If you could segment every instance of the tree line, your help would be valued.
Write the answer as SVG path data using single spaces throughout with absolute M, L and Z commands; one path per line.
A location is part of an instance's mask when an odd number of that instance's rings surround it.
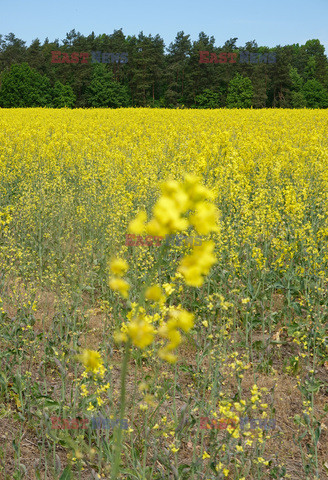
M 201 32 L 196 41 L 191 41 L 190 36 L 182 31 L 177 33 L 175 40 L 166 48 L 163 40 L 158 34 L 145 36 L 142 31 L 138 36 L 125 36 L 121 28 L 110 35 L 104 34 L 95 36 L 94 32 L 86 37 L 73 29 L 64 40 L 51 42 L 47 38 L 42 45 L 38 38 L 33 40 L 30 46 L 10 32 L 7 36 L 0 35 L 0 107 L 74 107 L 79 108 L 98 107 L 108 107 L 112 108 L 134 106 L 138 107 L 189 108 L 328 108 L 328 62 L 324 47 L 317 38 L 309 40 L 303 45 L 295 44 L 270 48 L 258 45 L 254 39 L 243 46 L 237 46 L 237 38 L 231 38 L 221 46 L 215 46 L 215 39 Z M 128 62 L 91 63 L 55 63 L 51 61 L 53 51 L 59 51 L 67 58 L 73 58 L 71 53 L 80 52 L 127 52 Z M 223 53 L 238 54 L 243 51 L 264 55 L 271 54 L 276 59 L 275 63 L 200 63 L 200 52 L 206 51 L 216 58 L 222 58 Z

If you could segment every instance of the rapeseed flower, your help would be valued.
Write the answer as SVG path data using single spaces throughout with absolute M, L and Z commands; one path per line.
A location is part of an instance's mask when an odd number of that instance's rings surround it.
M 187 174 L 185 177 L 183 187 L 187 194 L 189 198 L 190 204 L 190 209 L 194 209 L 195 205 L 200 202 L 207 199 L 213 199 L 214 194 L 200 183 L 201 178 L 195 175 Z
M 167 361 L 167 362 L 172 364 L 176 363 L 178 357 L 176 356 L 178 355 L 173 354 L 165 348 L 159 350 L 158 354 L 160 359 Z
M 112 260 L 110 264 L 110 269 L 113 274 L 118 276 L 120 277 L 124 275 L 128 269 L 129 268 L 128 264 L 124 259 L 118 258 L 113 260 Z
M 198 233 L 202 235 L 206 235 L 212 231 L 217 232 L 219 231 L 218 222 L 219 217 L 217 208 L 212 203 L 199 202 L 196 206 L 196 213 L 190 216 L 190 222 L 195 228 Z
M 147 232 L 152 235 L 166 235 L 178 231 L 182 231 L 188 228 L 188 223 L 187 219 L 181 217 L 181 210 L 177 205 L 175 201 L 168 197 L 162 196 L 158 201 L 155 206 L 153 210 L 154 217 L 147 225 Z
M 96 351 L 87 349 L 86 348 L 81 355 L 77 355 L 77 359 L 81 361 L 86 368 L 86 371 L 91 371 L 95 373 L 98 371 L 103 362 L 102 361 L 100 353 Z
M 146 229 L 146 224 L 147 216 L 146 212 L 142 211 L 137 214 L 137 215 L 135 219 L 131 221 L 128 227 L 129 234 L 130 233 L 139 235 L 145 233 Z
M 178 270 L 184 277 L 186 284 L 197 287 L 202 285 L 204 280 L 203 276 L 208 274 L 211 267 L 216 261 L 216 257 L 212 253 L 214 249 L 214 244 L 213 240 L 208 242 L 204 242 L 201 246 L 194 247 L 192 254 L 187 256 L 183 258 L 178 269 Z
M 165 296 L 162 291 L 160 287 L 158 285 L 154 285 L 146 289 L 145 296 L 145 297 L 147 300 L 151 300 L 155 302 L 163 303 L 165 300 Z
M 177 328 L 181 328 L 183 331 L 187 332 L 193 327 L 194 323 L 193 318 L 194 320 L 194 315 L 188 311 L 184 310 L 172 309 L 174 310 L 170 310 L 169 315 L 171 319 L 175 322 L 174 324 Z
M 134 345 L 142 349 L 146 348 L 146 347 L 152 343 L 156 332 L 155 328 L 144 320 L 140 319 L 136 319 L 131 322 L 127 325 L 127 330 L 126 332 L 129 337 Z
M 128 294 L 130 287 L 130 285 L 124 280 L 120 278 L 111 278 L 109 281 L 109 286 L 112 290 L 117 291 L 120 293 L 123 298 L 128 298 Z
M 165 283 L 164 285 L 163 283 L 163 287 L 165 291 L 166 295 L 168 295 L 168 296 L 172 294 L 175 290 L 175 289 L 173 285 L 169 283 Z
M 189 197 L 185 190 L 184 190 L 183 186 L 176 181 L 171 180 L 167 182 L 162 185 L 162 191 L 165 196 L 172 199 L 175 203 L 177 208 L 179 209 L 181 213 L 185 212 L 191 207 Z

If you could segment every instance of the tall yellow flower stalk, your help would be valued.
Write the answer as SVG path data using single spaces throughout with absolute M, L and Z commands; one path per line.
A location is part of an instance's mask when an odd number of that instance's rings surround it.
M 209 201 L 213 199 L 213 193 L 201 184 L 199 178 L 193 175 L 186 175 L 183 183 L 172 180 L 162 184 L 162 195 L 153 208 L 153 216 L 148 223 L 146 213 L 142 211 L 129 224 L 128 231 L 135 234 L 146 233 L 153 235 L 165 235 L 183 231 L 190 227 L 194 227 L 197 233 L 202 235 L 219 231 L 218 222 L 219 214 L 214 204 Z M 183 341 L 178 327 L 187 332 L 193 327 L 193 315 L 185 311 L 171 313 L 168 321 L 163 323 L 158 331 L 144 315 L 136 315 L 129 323 L 124 325 L 121 332 L 116 334 L 116 339 L 125 342 L 129 339 L 134 346 L 144 349 L 154 341 L 156 334 L 168 340 L 168 344 L 159 351 L 159 356 L 170 362 L 176 361 L 176 357 L 171 352 Z M 202 285 L 205 277 L 216 261 L 214 254 L 214 241 L 209 241 L 194 247 L 192 253 L 181 260 L 178 271 L 183 277 L 187 285 L 198 287 Z M 114 290 L 119 292 L 124 298 L 128 298 L 129 284 L 121 278 L 128 268 L 127 263 L 121 259 L 111 261 L 110 270 L 117 276 L 110 279 L 109 286 Z M 146 289 L 145 298 L 154 301 L 163 306 L 165 299 L 160 286 L 154 285 Z
M 153 208 L 153 215 L 148 224 L 146 212 L 140 211 L 136 218 L 130 222 L 128 229 L 129 233 L 155 235 L 162 236 L 186 230 L 190 227 L 195 229 L 198 234 L 204 235 L 219 231 L 218 222 L 219 215 L 215 206 L 211 201 L 214 195 L 200 183 L 200 179 L 192 175 L 187 175 L 182 183 L 171 180 L 162 185 L 162 195 L 158 200 Z M 160 285 L 153 285 L 148 287 L 141 297 L 158 305 L 162 314 L 156 317 L 161 320 L 158 330 L 154 325 L 155 317 L 147 315 L 141 305 L 137 306 L 131 313 L 129 321 L 123 324 L 120 332 L 116 332 L 116 340 L 127 343 L 125 356 L 123 362 L 121 384 L 121 413 L 119 417 L 123 418 L 125 405 L 125 386 L 130 347 L 132 345 L 143 350 L 152 344 L 157 336 L 166 342 L 165 346 L 159 349 L 158 355 L 162 359 L 173 364 L 177 361 L 177 357 L 173 352 L 182 342 L 181 330 L 185 333 L 189 332 L 195 323 L 193 314 L 179 307 L 174 309 L 165 307 L 165 296 Z M 182 275 L 187 285 L 198 287 L 202 285 L 206 276 L 216 261 L 214 254 L 214 244 L 211 240 L 200 245 L 194 247 L 192 253 L 181 259 L 176 275 Z M 128 265 L 122 258 L 111 260 L 110 269 L 115 276 L 110 278 L 109 285 L 111 289 L 120 293 L 124 298 L 128 298 L 130 285 L 122 278 L 128 269 Z M 117 448 L 117 454 L 113 469 L 113 479 L 116 479 L 119 469 L 121 446 L 121 432 L 119 431 L 116 438 Z M 164 320 L 168 312 L 168 320 Z

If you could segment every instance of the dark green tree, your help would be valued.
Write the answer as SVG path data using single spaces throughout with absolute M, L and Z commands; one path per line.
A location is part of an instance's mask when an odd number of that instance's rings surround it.
M 20 65 L 13 65 L 9 71 L 5 71 L 2 75 L 0 93 L 0 106 L 5 108 L 14 107 L 37 107 L 52 106 L 52 97 L 50 80 L 45 76 L 43 76 L 33 69 L 32 70 L 26 62 Z
M 195 99 L 197 95 L 202 94 L 203 91 L 210 86 L 212 88 L 217 86 L 216 79 L 218 75 L 218 69 L 217 71 L 218 64 L 213 63 L 199 64 L 200 57 L 199 52 L 204 51 L 218 53 L 218 51 L 215 47 L 215 39 L 213 36 L 209 37 L 204 32 L 200 32 L 198 40 L 193 42 L 190 57 L 190 73 L 185 83 L 186 89 L 184 96 L 185 101 L 187 105 L 191 105 L 195 103 Z
M 164 42 L 158 34 L 153 38 L 150 34 L 147 38 L 141 31 L 137 39 L 132 37 L 130 43 L 132 52 L 131 59 L 128 64 L 129 78 L 129 84 L 132 95 L 133 105 L 146 106 L 152 103 L 161 96 L 162 92 L 161 84 L 164 71 Z
M 87 99 L 90 107 L 107 107 L 116 108 L 121 106 L 125 107 L 129 105 L 129 97 L 127 88 L 114 81 L 112 72 L 108 71 L 105 64 L 100 63 L 93 65 L 93 73 L 90 85 L 87 89 Z
M 267 93 L 273 107 L 290 108 L 291 106 L 291 79 L 289 73 L 293 58 L 293 48 L 289 47 L 281 47 L 280 45 L 275 48 L 276 58 L 276 64 L 268 65 L 270 78 L 270 88 L 271 92 Z
M 7 67 L 10 67 L 11 65 L 27 61 L 26 54 L 26 47 L 25 44 L 27 43 L 20 39 L 16 38 L 13 33 L 9 33 L 9 34 L 5 36 L 5 41 L 2 41 L 2 45 L 0 59 L 0 71 Z
M 306 100 L 302 92 L 292 91 L 291 94 L 291 104 L 293 108 L 305 108 L 306 106 Z
M 299 74 L 296 68 L 290 66 L 289 74 L 291 81 L 291 89 L 295 91 L 300 91 L 304 83 L 302 78 Z
M 235 76 L 229 83 L 227 99 L 227 108 L 250 108 L 252 105 L 253 93 L 253 87 L 251 81 L 248 77 L 244 77 L 237 73 Z
M 74 106 L 76 100 L 76 96 L 75 96 L 72 88 L 68 85 L 63 85 L 61 82 L 57 81 L 54 86 L 53 91 L 53 99 L 52 103 L 55 108 L 72 107 Z
M 316 80 L 308 80 L 304 85 L 302 89 L 302 93 L 306 101 L 306 106 L 310 108 L 328 108 L 328 93 L 321 83 Z
M 267 98 L 268 100 L 267 91 L 268 73 L 265 71 L 266 65 L 258 65 L 254 65 L 254 69 L 252 73 L 251 78 L 254 93 L 253 96 L 252 104 L 254 108 L 266 108 Z
M 302 88 L 304 83 L 302 78 L 298 73 L 297 69 L 293 67 L 290 67 L 289 75 L 291 80 L 291 106 L 294 108 L 302 108 L 306 107 L 306 101 L 304 96 L 302 92 L 301 91 Z
M 174 43 L 171 43 L 168 49 L 167 64 L 166 80 L 168 84 L 165 95 L 166 103 L 168 106 L 175 107 L 179 104 L 183 104 L 183 99 L 185 87 L 185 81 L 190 72 L 190 67 L 188 67 L 191 49 L 190 35 L 185 35 L 183 31 L 180 31 L 176 37 Z
M 39 39 L 35 39 L 27 49 L 26 56 L 26 60 L 30 67 L 34 68 L 41 73 L 46 73 L 44 59 L 42 51 L 42 47 L 41 43 Z
M 313 78 L 319 81 L 323 85 L 327 88 L 328 86 L 328 80 L 327 76 L 328 66 L 327 57 L 325 54 L 325 49 L 318 39 L 312 39 L 305 42 L 304 49 L 306 53 L 307 58 L 309 59 L 314 56 L 315 62 L 314 76 Z M 310 77 L 306 79 L 311 79 Z
M 306 80 L 311 80 L 315 78 L 316 66 L 316 60 L 314 56 L 311 56 L 308 60 L 305 70 L 305 76 Z
M 195 106 L 198 108 L 208 108 L 212 109 L 221 107 L 220 106 L 220 94 L 214 92 L 208 89 L 205 89 L 203 93 L 199 95 L 196 96 L 195 102 Z

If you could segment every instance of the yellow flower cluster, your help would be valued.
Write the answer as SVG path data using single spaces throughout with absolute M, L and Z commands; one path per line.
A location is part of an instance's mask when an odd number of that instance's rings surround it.
M 198 233 L 206 234 L 220 231 L 217 224 L 218 212 L 215 206 L 206 201 L 213 198 L 213 193 L 201 185 L 199 177 L 187 174 L 183 183 L 171 180 L 162 185 L 162 195 L 153 208 L 153 218 L 146 224 L 147 215 L 142 210 L 129 224 L 128 231 L 138 234 L 146 232 L 155 235 L 164 235 L 194 226 Z M 156 334 L 169 342 L 159 350 L 159 357 L 171 363 L 175 363 L 178 357 L 171 352 L 182 343 L 181 334 L 178 329 L 188 332 L 193 326 L 193 315 L 185 310 L 177 309 L 169 311 L 169 320 L 161 325 L 157 333 L 150 318 L 145 315 L 142 307 L 136 316 L 131 315 L 129 324 L 122 326 L 121 332 L 116 333 L 115 340 L 126 342 L 129 338 L 134 346 L 144 349 L 152 343 Z M 199 286 L 203 284 L 204 276 L 208 274 L 211 267 L 217 260 L 213 254 L 214 242 L 210 241 L 194 247 L 192 254 L 183 258 L 177 272 L 177 276 L 182 275 L 188 285 Z M 109 285 L 112 289 L 120 292 L 126 299 L 129 286 L 121 277 L 128 270 L 128 265 L 122 258 L 111 261 L 110 270 L 119 277 L 110 279 Z M 145 290 L 145 299 L 155 302 L 163 307 L 166 298 L 159 285 L 153 285 Z M 163 287 L 168 297 L 174 290 L 174 286 L 164 283 Z M 191 211 L 195 211 L 193 215 L 185 215 Z
M 158 285 L 154 285 L 146 289 L 145 297 L 146 299 L 155 302 L 159 302 L 157 303 L 163 304 L 165 300 L 165 296 L 162 291 L 160 287 Z
M 169 319 L 166 324 L 161 326 L 158 331 L 159 335 L 169 341 L 167 345 L 159 351 L 159 357 L 171 363 L 175 363 L 177 359 L 176 355 L 170 353 L 181 344 L 182 338 L 178 328 L 181 328 L 185 332 L 187 332 L 193 327 L 194 321 L 193 322 L 194 315 L 184 310 L 179 310 L 175 309 L 169 311 Z
M 81 355 L 77 355 L 77 359 L 81 361 L 84 365 L 86 367 L 86 371 L 91 371 L 94 373 L 100 372 L 99 371 L 102 366 L 103 362 L 102 360 L 99 352 L 93 350 L 85 349 Z
M 184 277 L 186 284 L 192 286 L 198 287 L 202 285 L 204 280 L 203 276 L 208 274 L 211 267 L 216 261 L 216 257 L 212 253 L 214 249 L 214 244 L 213 240 L 208 242 L 204 242 L 201 246 L 194 247 L 193 253 L 183 258 L 178 269 L 178 270 Z
M 168 340 L 167 346 L 159 350 L 159 357 L 169 362 L 174 363 L 177 359 L 176 355 L 171 352 L 180 345 L 182 338 L 178 328 L 182 329 L 186 334 L 193 326 L 193 314 L 181 309 L 169 309 L 169 321 L 163 322 L 157 331 L 152 323 L 157 320 L 160 320 L 160 315 L 155 314 L 153 317 L 146 315 L 143 308 L 139 306 L 139 312 L 136 316 L 134 313 L 136 305 L 133 303 L 133 309 L 128 316 L 131 320 L 126 324 L 124 323 L 120 332 L 116 332 L 115 336 L 115 340 L 119 342 L 127 342 L 129 338 L 134 345 L 142 350 L 152 343 L 156 334 L 162 338 Z
M 156 332 L 155 328 L 144 319 L 140 316 L 135 320 L 131 321 L 127 326 L 126 334 L 131 338 L 134 345 L 142 349 L 143 349 L 152 343 Z
M 110 264 L 110 271 L 118 276 L 109 279 L 109 286 L 112 290 L 117 291 L 121 294 L 123 298 L 128 298 L 128 294 L 130 286 L 127 282 L 120 277 L 124 275 L 128 269 L 128 264 L 124 259 L 118 258 L 112 260 Z
M 163 196 L 157 202 L 153 210 L 154 217 L 147 226 L 148 233 L 155 235 L 164 235 L 178 231 L 182 231 L 187 229 L 189 225 L 194 226 L 197 232 L 201 234 L 207 234 L 213 231 L 219 231 L 217 222 L 219 217 L 218 211 L 214 205 L 205 201 L 213 198 L 213 194 L 206 188 L 200 184 L 200 178 L 193 175 L 186 175 L 184 182 L 180 184 L 176 181 L 172 180 L 165 183 L 162 187 Z M 195 213 L 188 218 L 182 216 L 189 211 L 195 211 Z
M 162 236 L 179 231 L 183 231 L 187 229 L 189 225 L 194 226 L 197 232 L 201 234 L 207 234 L 213 231 L 219 231 L 218 223 L 219 213 L 215 206 L 211 203 L 205 201 L 213 198 L 213 193 L 200 184 L 200 178 L 193 175 L 186 175 L 184 182 L 180 183 L 174 180 L 168 181 L 162 185 L 162 195 L 153 208 L 153 217 L 148 224 L 146 224 L 147 214 L 143 211 L 139 212 L 137 216 L 130 224 L 128 228 L 129 232 L 139 234 L 146 232 L 152 235 L 158 235 Z M 195 213 L 188 218 L 184 216 L 189 211 L 195 211 Z

